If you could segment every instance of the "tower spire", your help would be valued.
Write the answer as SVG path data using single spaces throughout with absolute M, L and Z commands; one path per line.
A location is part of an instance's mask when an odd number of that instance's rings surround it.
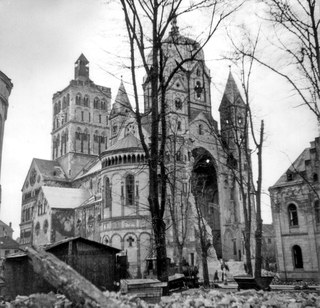
M 75 80 L 82 80 L 84 81 L 89 79 L 89 62 L 82 52 L 80 56 L 75 63 Z

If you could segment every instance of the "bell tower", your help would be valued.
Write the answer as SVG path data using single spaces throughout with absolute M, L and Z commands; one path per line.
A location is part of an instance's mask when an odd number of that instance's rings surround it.
M 52 159 L 57 160 L 63 168 L 66 174 L 72 178 L 88 163 L 98 157 L 100 153 L 106 149 L 107 145 L 107 137 L 109 134 L 109 128 L 108 119 L 110 111 L 111 99 L 111 89 L 109 88 L 97 85 L 89 78 L 89 61 L 82 53 L 75 63 L 74 74 L 74 78 L 66 88 L 58 92 L 53 95 L 53 113 L 52 146 Z
M 220 116 L 221 134 L 224 144 L 230 148 L 228 149 L 233 149 L 235 141 L 245 137 L 247 133 L 247 117 L 246 106 L 242 98 L 231 71 L 230 71 L 221 103 L 219 108 Z

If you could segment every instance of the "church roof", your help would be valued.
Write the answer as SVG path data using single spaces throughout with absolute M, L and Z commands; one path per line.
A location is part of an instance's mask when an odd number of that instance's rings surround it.
M 34 161 L 38 168 L 44 180 L 60 180 L 67 181 L 68 179 L 66 175 L 58 162 L 53 160 L 47 160 L 34 158 Z
M 111 111 L 111 117 L 112 115 L 121 114 L 125 114 L 130 110 L 132 109 L 125 87 L 122 80 L 121 81 L 117 94 L 116 98 Z
M 47 199 L 48 203 L 51 208 L 63 208 L 67 209 L 72 208 L 76 208 L 91 196 L 88 190 L 81 189 L 77 188 L 64 188 L 58 187 L 42 186 L 42 190 L 46 199 Z
M 89 161 L 87 165 L 85 165 L 73 180 L 73 181 L 81 178 L 99 171 L 101 170 L 101 161 L 98 157 L 93 160 L 94 161 Z
M 83 53 L 81 53 L 81 54 L 78 59 L 77 59 L 75 63 L 77 63 L 79 61 L 84 62 L 82 63 L 88 64 L 89 62 L 86 57 L 85 57 Z
M 239 105 L 244 105 L 241 95 L 233 76 L 231 70 L 230 72 L 227 81 L 223 96 L 222 101 L 220 105 L 219 110 L 220 112 L 220 109 L 231 104 L 232 105 L 238 104 Z
M 135 149 L 142 150 L 142 146 L 140 140 L 133 135 L 134 134 L 130 134 L 128 135 L 122 139 L 121 139 L 105 151 L 105 153 L 116 152 L 126 150 L 133 150 Z

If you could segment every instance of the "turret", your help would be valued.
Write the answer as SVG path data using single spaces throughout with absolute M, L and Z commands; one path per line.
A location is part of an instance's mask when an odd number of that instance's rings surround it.
M 89 62 L 83 54 L 82 53 L 75 63 L 75 80 L 82 80 L 84 81 L 89 79 Z
M 240 93 L 232 74 L 230 71 L 221 103 L 219 108 L 220 116 L 221 134 L 224 141 L 229 147 L 233 147 L 231 143 L 236 136 L 235 135 L 236 132 L 238 138 L 243 138 L 245 131 L 246 115 L 246 105 L 243 100 Z

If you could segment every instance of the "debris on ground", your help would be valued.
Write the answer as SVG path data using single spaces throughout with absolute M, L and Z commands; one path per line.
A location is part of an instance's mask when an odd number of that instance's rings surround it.
M 120 308 L 146 308 L 150 307 L 157 308 L 211 308 L 215 307 L 220 308 L 256 308 L 260 307 L 265 308 L 280 308 L 284 307 L 289 308 L 303 308 L 320 307 L 320 295 L 315 293 L 306 293 L 302 291 L 296 292 L 270 291 L 272 292 L 249 290 L 245 290 L 237 292 L 221 291 L 213 289 L 192 289 L 177 293 L 171 295 L 162 297 L 160 302 L 156 304 L 150 304 L 131 294 L 123 295 L 119 293 L 106 291 L 102 293 Z M 29 296 L 18 296 L 15 300 L 10 302 L 0 301 L 0 308 L 66 308 L 81 307 L 76 305 L 70 301 L 63 295 L 59 294 L 50 293 L 48 294 L 33 294 Z M 83 307 L 90 307 L 85 305 Z

